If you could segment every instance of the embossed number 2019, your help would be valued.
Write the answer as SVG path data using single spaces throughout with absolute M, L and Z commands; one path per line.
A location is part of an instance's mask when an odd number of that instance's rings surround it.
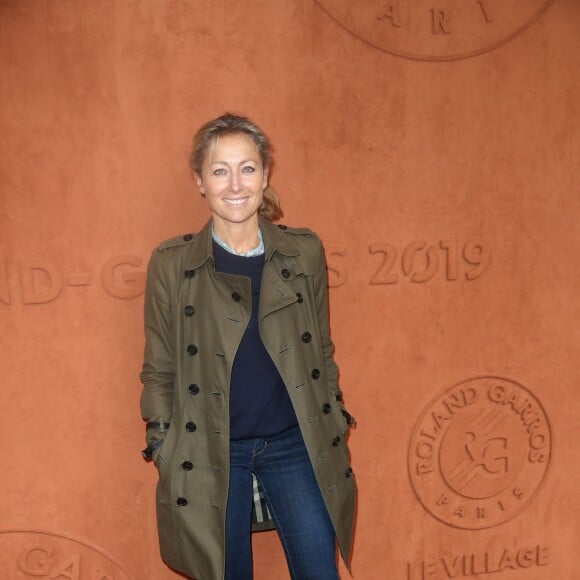
M 401 254 L 400 261 L 402 274 L 415 283 L 424 283 L 432 279 L 443 266 L 447 280 L 455 280 L 459 277 L 460 263 L 463 268 L 463 274 L 467 280 L 474 280 L 483 274 L 489 265 L 490 253 L 487 247 L 481 243 L 470 241 L 464 244 L 461 252 L 462 260 L 460 254 L 457 242 L 449 240 L 441 240 L 437 246 L 423 241 L 415 241 L 406 246 Z M 383 259 L 370 281 L 371 285 L 392 284 L 399 282 L 399 273 L 395 269 L 399 255 L 398 249 L 394 245 L 387 243 L 369 245 L 369 254 L 383 254 Z

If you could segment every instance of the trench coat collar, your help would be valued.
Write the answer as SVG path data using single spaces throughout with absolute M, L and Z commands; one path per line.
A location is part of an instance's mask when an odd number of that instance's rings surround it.
M 265 260 L 267 263 L 276 252 L 286 256 L 294 257 L 300 255 L 300 253 L 284 231 L 276 225 L 259 215 L 259 226 L 262 234 L 265 250 Z M 213 252 L 212 227 L 212 219 L 210 219 L 193 239 L 186 260 L 186 265 L 188 269 L 196 269 L 209 260 L 214 261 Z

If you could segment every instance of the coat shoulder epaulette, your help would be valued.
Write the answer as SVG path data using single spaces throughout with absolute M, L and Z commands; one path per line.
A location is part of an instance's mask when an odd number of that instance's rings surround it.
M 278 224 L 278 227 L 285 233 L 297 235 L 314 236 L 315 234 L 311 229 L 303 227 L 302 228 L 290 227 L 283 224 Z
M 173 237 L 162 242 L 158 245 L 158 251 L 165 251 L 172 248 L 177 247 L 191 243 L 194 238 L 194 234 L 189 233 L 189 234 L 182 235 Z

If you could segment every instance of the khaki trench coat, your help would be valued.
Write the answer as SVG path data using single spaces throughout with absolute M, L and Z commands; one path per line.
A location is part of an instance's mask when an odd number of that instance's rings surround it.
M 142 416 L 148 422 L 146 454 L 153 456 L 159 472 L 156 500 L 159 539 L 162 557 L 169 566 L 198 580 L 222 580 L 224 576 L 224 536 L 229 474 L 229 387 L 232 364 L 251 313 L 251 290 L 249 278 L 215 272 L 212 251 L 211 221 L 199 232 L 165 241 L 152 254 L 148 268 L 145 301 L 145 353 L 141 379 L 144 385 L 141 401 Z M 356 490 L 345 439 L 348 424 L 342 411 L 342 395 L 337 383 L 338 370 L 333 360 L 333 346 L 329 334 L 326 267 L 321 242 L 311 230 L 278 226 L 259 218 L 265 247 L 265 259 L 259 305 L 259 333 L 289 392 L 317 480 L 335 530 L 342 557 L 346 562 L 351 548 Z

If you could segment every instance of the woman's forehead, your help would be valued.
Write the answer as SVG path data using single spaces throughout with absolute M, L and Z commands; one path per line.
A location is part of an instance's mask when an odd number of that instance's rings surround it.
M 236 134 L 219 135 L 214 138 L 210 143 L 204 160 L 208 166 L 214 163 L 247 160 L 252 160 L 261 161 L 261 157 L 257 145 L 251 137 L 242 133 L 234 133 Z

